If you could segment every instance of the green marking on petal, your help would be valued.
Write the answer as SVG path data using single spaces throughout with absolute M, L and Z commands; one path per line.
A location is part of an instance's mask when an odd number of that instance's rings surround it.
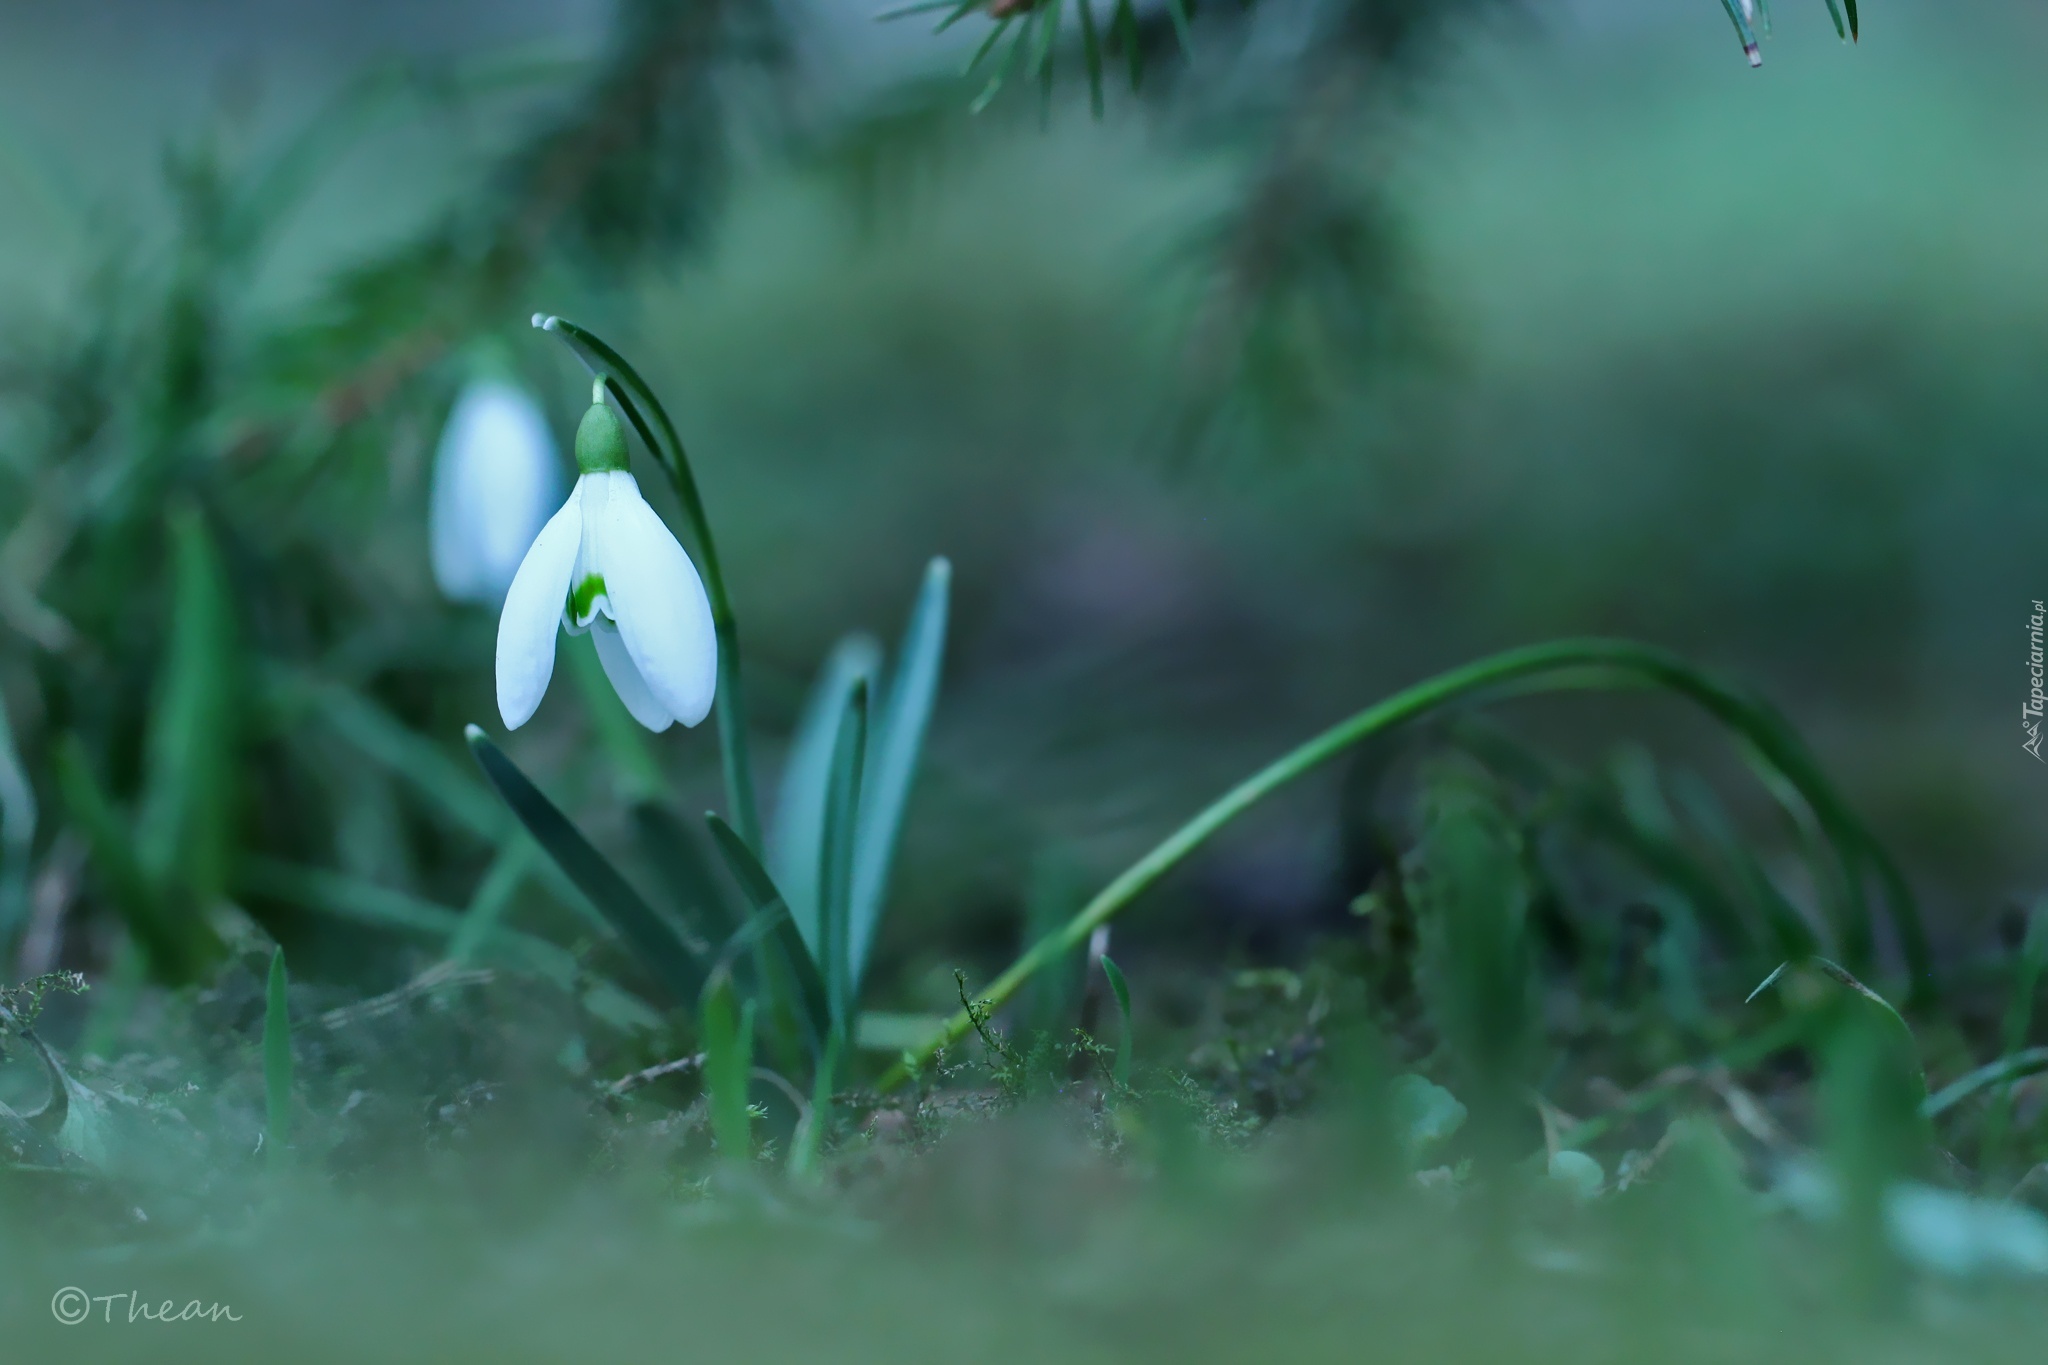
M 605 580 L 601 574 L 590 574 L 573 586 L 569 599 L 569 612 L 571 620 L 580 625 L 585 624 L 591 619 L 597 597 L 606 594 Z

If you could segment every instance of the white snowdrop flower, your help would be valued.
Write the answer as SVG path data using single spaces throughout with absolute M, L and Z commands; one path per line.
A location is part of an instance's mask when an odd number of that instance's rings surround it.
M 575 634 L 591 631 L 605 672 L 630 714 L 649 729 L 660 732 L 677 720 L 694 727 L 710 712 L 715 691 L 717 647 L 710 605 L 699 574 L 676 538 L 644 499 L 628 469 L 624 426 L 604 400 L 601 380 L 574 443 L 581 474 L 566 503 L 542 528 L 518 569 L 505 600 L 497 639 L 496 674 L 499 709 L 506 726 L 516 729 L 532 716 L 546 691 L 554 666 L 557 624 Z
M 561 497 L 560 457 L 538 404 L 522 389 L 499 380 L 478 380 L 464 390 L 451 413 L 436 454 L 430 487 L 429 543 L 432 572 L 439 590 L 450 600 L 496 606 L 502 602 L 526 550 Z

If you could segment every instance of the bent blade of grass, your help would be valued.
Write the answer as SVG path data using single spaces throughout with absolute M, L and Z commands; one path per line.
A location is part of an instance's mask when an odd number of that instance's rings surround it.
M 575 827 L 475 725 L 464 731 L 472 752 L 509 807 L 541 847 L 620 934 L 679 1006 L 693 1005 L 705 985 L 702 961 Z
M 534 326 L 559 336 L 592 374 L 600 378 L 674 488 L 695 543 L 718 644 L 716 710 L 727 795 L 733 823 L 751 849 L 761 850 L 761 830 L 751 764 L 737 626 L 705 508 L 685 449 L 670 418 L 646 382 L 618 352 L 586 329 L 559 317 L 534 315 Z
M 820 966 L 787 912 L 787 902 L 757 858 L 728 823 L 715 813 L 707 813 L 706 820 L 718 852 L 757 913 L 778 907 L 783 911 L 772 928 L 776 988 L 797 1018 L 814 1057 L 823 1058 L 832 1029 L 829 995 Z
M 1941 1116 L 1986 1087 L 1998 1087 L 2002 1093 L 2016 1081 L 2048 1070 L 2048 1047 L 2034 1047 L 2010 1054 L 1972 1070 L 1927 1098 L 1922 1107 L 1922 1115 L 1931 1119 Z
M 1683 697 L 1757 744 L 1831 828 L 1846 822 L 1848 834 L 1859 831 L 1795 736 L 1774 728 L 1774 714 L 1760 703 L 1702 673 L 1663 650 L 1621 639 L 1562 640 L 1506 651 L 1438 675 L 1371 706 L 1319 734 L 1230 789 L 1115 878 L 1065 926 L 1037 942 L 981 993 L 993 1006 L 1003 1003 L 1041 967 L 1085 942 L 1089 934 L 1162 879 L 1225 825 L 1276 790 L 1356 745 L 1448 706 L 1512 688 L 1524 696 L 1553 674 L 1567 687 L 1584 688 L 1597 675 L 1617 680 L 1625 687 L 1658 687 Z M 974 1024 L 963 1008 L 920 1055 L 959 1040 Z M 915 1056 L 885 1072 L 877 1086 L 887 1088 L 907 1080 Z M 1917 913 L 1908 899 L 1891 906 L 1896 916 L 1911 920 Z M 1915 971 L 1916 986 L 1932 977 Z
M 848 921 L 849 983 L 857 994 L 881 920 L 904 818 L 938 692 L 947 633 L 952 569 L 944 557 L 930 561 L 875 720 L 873 740 L 860 789 L 859 836 L 855 847 Z
M 880 646 L 868 635 L 851 635 L 836 645 L 805 703 L 784 764 L 766 862 L 799 930 L 815 955 L 823 958 L 820 930 L 820 869 L 835 742 L 848 697 L 856 685 L 876 678 L 881 662 Z
M 1768 988 L 1779 981 L 1794 967 L 1808 967 L 1816 970 L 1857 997 L 1874 1006 L 1888 1019 L 1905 1054 L 1914 1060 L 1914 1074 L 1919 1078 L 1920 1098 L 1924 1101 L 1927 1092 L 1924 1070 L 1919 1064 L 1917 1038 L 1902 1013 L 1881 994 L 1871 988 L 1844 967 L 1825 956 L 1810 955 L 1780 964 L 1745 999 L 1745 1004 L 1752 1002 Z
M 280 947 L 273 952 L 268 975 L 263 1041 L 266 1118 L 266 1162 L 272 1173 L 282 1172 L 289 1164 L 293 1078 L 293 1065 L 288 998 L 288 976 L 284 952 Z

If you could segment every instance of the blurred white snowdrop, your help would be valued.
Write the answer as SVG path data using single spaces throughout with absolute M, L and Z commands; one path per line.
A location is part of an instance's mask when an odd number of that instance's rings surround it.
M 601 380 L 575 438 L 580 476 L 567 501 L 534 537 L 506 595 L 497 640 L 496 675 L 500 715 L 515 730 L 533 715 L 545 693 L 554 665 L 557 625 L 577 635 L 590 630 L 606 675 L 634 719 L 658 733 L 677 720 L 694 727 L 710 712 L 716 685 L 717 647 L 710 604 L 698 573 L 676 538 L 643 498 L 628 468 L 624 426 L 606 403 Z
M 558 451 L 539 405 L 523 390 L 502 380 L 484 379 L 468 384 L 452 410 L 435 458 L 430 491 L 429 522 L 431 567 L 437 586 L 448 599 L 496 607 L 503 601 L 528 547 L 561 497 L 562 476 Z

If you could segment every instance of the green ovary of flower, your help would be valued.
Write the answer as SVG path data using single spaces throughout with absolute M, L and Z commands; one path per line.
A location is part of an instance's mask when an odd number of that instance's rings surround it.
M 580 625 L 588 623 L 592 616 L 597 598 L 606 594 L 606 584 L 602 575 L 591 573 L 573 586 L 568 601 L 570 619 Z

